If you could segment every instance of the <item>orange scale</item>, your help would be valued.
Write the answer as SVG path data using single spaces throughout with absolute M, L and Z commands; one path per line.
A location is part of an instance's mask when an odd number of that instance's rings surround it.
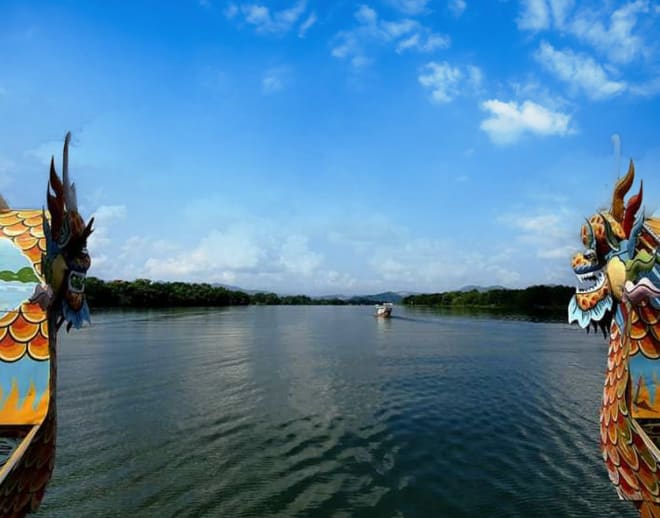
M 600 432 L 601 440 L 601 444 L 605 445 L 608 444 L 607 428 L 604 423 L 604 422 L 601 421 Z
M 36 360 L 47 360 L 49 357 L 48 339 L 41 334 L 37 334 L 35 338 L 29 342 L 28 347 L 28 352 L 29 356 Z
M 36 246 L 38 242 L 38 239 L 32 236 L 31 236 L 29 232 L 25 232 L 14 239 L 15 244 L 17 244 L 21 250 L 26 251 L 31 248 Z
M 617 431 L 617 427 L 616 429 L 615 423 L 610 421 L 607 425 L 607 432 L 608 438 L 610 443 L 615 444 L 617 443 L 618 436 Z
M 660 342 L 654 340 L 653 335 L 648 335 L 642 340 L 638 341 L 639 348 L 643 355 L 651 359 L 655 359 L 660 358 Z
M 40 324 L 47 319 L 46 314 L 44 310 L 37 304 L 23 303 L 20 309 L 22 317 L 29 322 L 35 324 Z
M 623 375 L 627 372 L 626 365 L 622 363 L 623 364 L 618 365 L 616 369 L 616 379 L 619 380 L 623 377 Z
M 43 247 L 45 251 L 45 237 L 43 229 L 40 227 L 31 227 L 29 230 L 30 235 L 40 240 L 41 242 L 43 239 Z
M 16 361 L 23 357 L 26 351 L 26 344 L 17 342 L 8 334 L 0 341 L 0 359 L 6 362 L 11 362 Z
M 660 325 L 655 325 L 649 328 L 650 333 L 655 341 L 660 343 Z
M 612 388 L 616 389 L 616 393 L 617 399 L 622 399 L 626 391 L 626 384 L 624 383 L 620 383 L 615 387 Z
M 639 321 L 639 315 L 634 307 L 631 307 L 628 313 L 628 317 L 631 322 L 635 323 Z M 624 320 L 625 318 L 625 313 L 624 315 Z
M 619 480 L 618 488 L 623 495 L 624 495 L 626 500 L 638 500 L 642 499 L 642 493 L 638 490 L 636 490 L 629 485 L 623 477 Z
M 18 313 L 12 310 L 6 313 L 0 317 L 0 327 L 8 327 L 15 321 L 18 316 Z
M 39 247 L 39 240 L 30 236 L 28 242 L 28 238 L 24 238 L 24 243 L 29 246 L 22 247 L 22 251 L 31 258 L 33 262 L 41 259 L 41 255 L 45 252 Z M 23 236 L 20 237 L 23 238 Z
M 611 405 L 610 408 L 611 416 L 613 420 L 618 421 L 619 419 L 619 405 L 615 404 L 613 405 Z
M 619 441 L 617 448 L 620 455 L 622 461 L 632 469 L 636 472 L 638 470 L 640 465 L 639 458 L 635 449 L 628 443 L 624 441 Z
M 605 457 L 606 454 L 607 456 L 615 466 L 619 466 L 621 463 L 620 457 L 618 452 L 616 448 L 612 445 L 608 445 L 604 450 L 603 452 Z
M 642 483 L 644 487 L 649 493 L 655 497 L 659 495 L 659 491 L 658 482 L 656 478 L 655 473 L 651 472 L 645 465 L 642 465 L 638 471 L 638 478 Z
M 619 472 L 621 476 L 621 479 L 626 481 L 631 490 L 635 491 L 639 491 L 640 487 L 637 479 L 636 474 L 630 467 L 622 463 L 619 467 Z
M 44 337 L 48 338 L 49 334 L 48 329 L 48 322 L 49 321 L 45 320 L 40 324 L 40 332 Z
M 42 225 L 43 219 L 42 215 L 40 214 L 36 214 L 38 215 L 33 215 L 29 217 L 24 220 L 25 225 L 29 226 L 30 227 L 36 227 Z
M 37 216 L 41 215 L 42 212 L 41 209 L 30 209 L 26 210 L 20 210 L 16 212 L 17 216 L 23 220 L 31 218 Z
M 620 481 L 619 472 L 615 469 L 617 468 L 609 469 L 609 464 L 608 467 L 608 475 L 613 485 L 618 486 Z
M 12 325 L 10 326 L 9 331 L 10 335 L 16 340 L 22 342 L 27 342 L 33 339 L 38 333 L 40 325 L 27 321 L 23 315 L 19 315 Z
M 638 310 L 641 320 L 648 324 L 652 325 L 657 323 L 660 319 L 656 309 L 647 304 L 643 304 Z
M 16 237 L 28 231 L 28 227 L 25 226 L 21 223 L 17 223 L 12 225 L 2 227 L 2 230 L 6 236 L 11 237 Z
M 629 355 L 631 356 L 636 354 L 639 352 L 639 348 L 637 342 L 633 340 L 631 340 L 630 343 L 630 348 Z
M 21 218 L 17 216 L 16 212 L 12 211 L 0 213 L 0 227 L 10 226 L 20 222 Z
M 630 337 L 636 340 L 641 339 L 645 337 L 647 333 L 647 326 L 643 322 L 639 321 L 632 324 L 630 330 Z

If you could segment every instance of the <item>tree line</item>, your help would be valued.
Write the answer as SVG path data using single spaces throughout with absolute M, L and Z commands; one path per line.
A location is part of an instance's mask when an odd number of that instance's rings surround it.
M 303 305 L 307 304 L 340 305 L 362 303 L 356 299 L 345 300 L 337 298 L 325 299 L 317 299 L 304 295 L 281 296 L 274 293 L 264 292 L 249 294 L 242 291 L 229 289 L 207 283 L 161 282 L 154 282 L 148 279 L 137 279 L 133 281 L 105 281 L 89 276 L 86 280 L 86 293 L 89 305 L 93 307 L 166 307 L 189 306 L 222 306 L 255 304 L 282 305 Z M 365 303 L 373 304 L 372 300 Z
M 438 293 L 410 295 L 403 299 L 402 303 L 408 305 L 419 305 L 453 307 L 490 308 L 525 312 L 544 311 L 565 311 L 572 295 L 575 293 L 575 288 L 564 286 L 554 286 L 538 285 L 522 289 L 494 289 L 487 291 L 479 291 L 475 289 L 468 291 L 451 291 Z
M 206 283 L 164 282 L 155 282 L 148 279 L 137 279 L 133 281 L 106 281 L 90 276 L 86 283 L 86 293 L 90 307 L 159 307 L 257 305 L 372 305 L 378 301 L 373 297 L 353 297 L 348 299 L 334 298 L 315 298 L 304 295 L 280 295 L 270 292 L 248 293 Z M 487 291 L 472 290 L 410 295 L 402 299 L 401 304 L 449 307 L 486 308 L 525 312 L 565 311 L 570 298 L 574 292 L 574 288 L 563 286 L 545 286 L 541 285 L 520 289 L 494 289 Z

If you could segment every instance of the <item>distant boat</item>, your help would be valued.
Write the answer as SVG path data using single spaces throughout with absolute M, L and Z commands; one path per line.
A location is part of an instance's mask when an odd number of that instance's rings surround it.
M 384 304 L 379 304 L 374 307 L 376 307 L 376 311 L 375 316 L 385 318 L 390 318 L 392 313 L 393 305 L 392 303 L 382 303 Z

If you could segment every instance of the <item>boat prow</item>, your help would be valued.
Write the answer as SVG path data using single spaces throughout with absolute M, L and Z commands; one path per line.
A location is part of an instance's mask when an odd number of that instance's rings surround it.
M 392 303 L 382 303 L 384 304 L 379 304 L 375 306 L 376 310 L 375 315 L 377 317 L 386 318 L 390 318 L 392 313 L 393 305 Z

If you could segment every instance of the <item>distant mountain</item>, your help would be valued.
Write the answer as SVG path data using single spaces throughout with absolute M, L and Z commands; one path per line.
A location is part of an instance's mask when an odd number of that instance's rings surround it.
M 358 304 L 387 302 L 398 303 L 406 296 L 416 294 L 413 292 L 398 292 L 388 291 L 382 293 L 367 295 L 354 295 L 334 294 L 318 296 L 313 296 L 312 299 L 329 300 L 334 300 L 338 299 Z M 240 291 L 252 295 L 259 293 L 267 293 L 269 290 L 252 290 L 221 283 L 213 283 L 212 286 L 217 287 L 221 287 L 233 291 Z M 284 294 L 278 293 L 280 296 Z
M 504 287 L 499 285 L 495 285 L 486 287 L 475 285 L 468 285 L 456 290 L 462 292 L 466 292 L 475 290 L 481 293 L 501 289 L 507 289 Z
M 210 284 L 214 287 L 217 287 L 224 288 L 231 291 L 238 291 L 249 294 L 249 295 L 253 295 L 257 293 L 263 293 L 267 291 L 265 290 L 253 290 L 245 289 L 240 287 L 229 285 L 222 283 L 214 283 Z
M 398 303 L 404 298 L 401 294 L 394 292 L 389 291 L 381 293 L 372 295 L 360 295 L 351 297 L 347 300 L 354 302 L 367 302 L 380 303 L 385 302 Z

